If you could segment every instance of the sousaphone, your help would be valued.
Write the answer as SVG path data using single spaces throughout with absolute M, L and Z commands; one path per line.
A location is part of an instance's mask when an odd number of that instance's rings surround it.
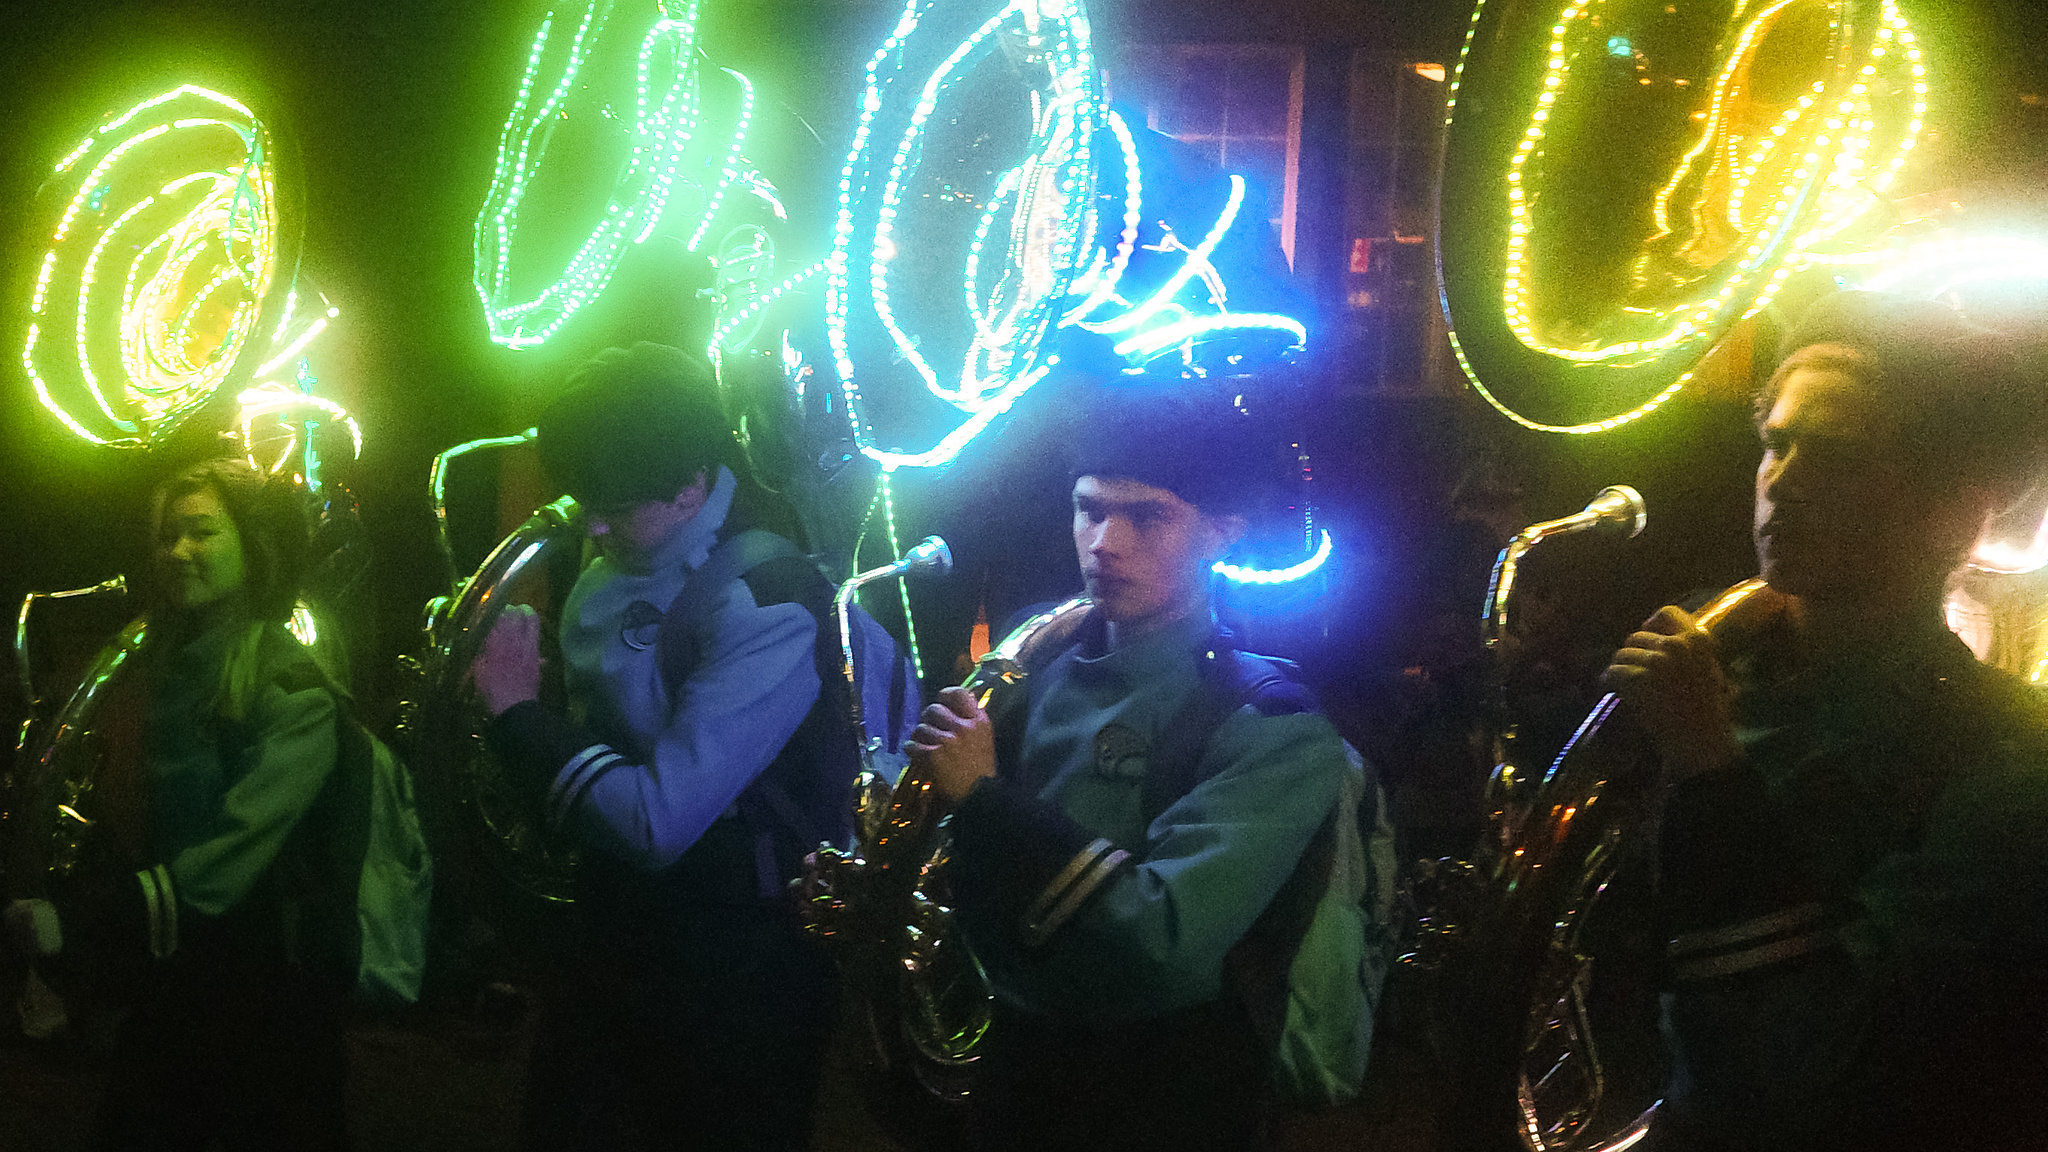
M 1652 413 L 1694 378 L 1708 356 L 1803 269 L 1873 262 L 1901 222 L 1894 185 L 1917 143 L 1926 113 L 1927 75 L 1915 36 L 1892 0 L 1480 0 L 1472 12 L 1449 89 L 1437 243 L 1442 298 L 1456 360 L 1470 385 L 1501 414 L 1533 432 L 1595 434 Z M 1643 906 L 1647 766 L 1608 723 L 1617 701 L 1606 697 L 1554 764 L 1519 764 L 1508 743 L 1489 791 L 1489 831 L 1470 859 L 1436 867 L 1413 958 L 1431 972 L 1432 1014 L 1439 1040 L 1465 1079 L 1461 1107 L 1488 1140 L 1539 1152 L 1625 1149 L 1648 1135 L 1662 1078 L 1654 1022 L 1654 956 Z M 1737 618 L 1771 601 L 1749 589 L 1719 610 Z

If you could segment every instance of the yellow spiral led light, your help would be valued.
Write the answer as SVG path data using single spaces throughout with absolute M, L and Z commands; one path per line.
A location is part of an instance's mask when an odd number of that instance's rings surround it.
M 40 401 L 72 431 L 93 443 L 143 447 L 202 404 L 241 370 L 243 380 L 283 365 L 325 324 L 331 309 L 292 316 L 271 140 L 248 107 L 220 93 L 187 84 L 142 102 L 104 123 L 56 165 L 49 246 L 37 265 L 22 363 Z
M 1912 33 L 1892 0 L 1745 0 L 1679 4 L 1597 0 L 1481 0 L 1472 17 L 1450 96 L 1442 242 L 1445 301 L 1458 361 L 1477 392 L 1509 418 L 1540 432 L 1590 433 L 1611 428 L 1650 412 L 1677 392 L 1732 325 L 1766 305 L 1787 276 L 1816 256 L 1858 245 L 1852 229 L 1883 201 L 1917 140 L 1926 112 L 1927 77 Z

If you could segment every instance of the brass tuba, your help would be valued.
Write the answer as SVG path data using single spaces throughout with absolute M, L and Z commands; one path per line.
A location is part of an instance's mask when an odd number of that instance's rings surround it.
M 870 756 L 858 780 L 855 801 L 855 843 L 851 852 L 820 851 L 811 914 L 814 931 L 842 944 L 844 961 L 865 1003 L 871 1033 L 886 1065 L 904 1070 L 923 1090 L 942 1098 L 959 1098 L 969 1090 L 979 1047 L 990 1027 L 992 994 L 979 961 L 955 932 L 945 874 L 949 851 L 944 808 L 932 782 L 912 765 L 891 783 Z M 992 716 L 1014 706 L 1018 690 L 1043 659 L 1070 643 L 1092 604 L 1079 596 L 1025 622 L 981 659 L 963 685 Z
M 1639 736 L 1612 723 L 1621 702 L 1610 692 L 1594 706 L 1561 752 L 1539 777 L 1517 764 L 1511 727 L 1496 744 L 1504 753 L 1488 784 L 1487 831 L 1471 861 L 1442 861 L 1424 871 L 1433 888 L 1415 951 L 1403 958 L 1431 976 L 1431 1024 L 1464 1073 L 1461 1104 L 1487 1133 L 1513 1132 L 1526 1152 L 1619 1152 L 1645 1139 L 1654 1120 L 1662 1081 L 1662 1051 L 1654 1028 L 1656 988 L 1649 978 L 1662 951 L 1644 907 L 1649 838 L 1639 833 L 1654 801 L 1654 772 Z M 1783 608 L 1784 600 L 1754 578 L 1726 590 L 1696 616 L 1701 627 L 1717 637 L 1752 628 Z M 1609 489 L 1580 515 L 1526 529 L 1517 543 L 1596 526 L 1587 516 L 1621 526 L 1643 517 L 1639 498 Z M 1503 553 L 1490 603 L 1489 641 L 1501 640 L 1514 564 L 1526 550 L 1511 544 Z
M 129 623 L 95 655 L 73 692 L 53 711 L 38 689 L 31 649 L 31 618 L 38 601 L 119 596 L 127 592 L 125 579 L 119 576 L 91 587 L 26 595 L 17 614 L 15 648 L 18 675 L 31 709 L 19 732 L 6 805 L 7 870 L 14 895 L 43 895 L 51 882 L 62 882 L 99 866 L 98 858 L 117 851 L 119 846 L 109 843 L 95 790 L 107 757 L 100 721 L 107 700 L 126 677 L 149 635 L 146 620 Z
M 1652 773 L 1636 740 L 1606 735 L 1620 701 L 1610 692 L 1596 704 L 1538 786 L 1532 813 L 1511 839 L 1512 849 L 1494 861 L 1493 885 L 1500 897 L 1502 929 L 1524 935 L 1506 946 L 1534 953 L 1534 977 L 1528 981 L 1514 1080 L 1517 1129 L 1530 1151 L 1619 1150 L 1640 1140 L 1654 1118 L 1655 1100 L 1640 1108 L 1642 1093 L 1655 1091 L 1639 1067 L 1632 1086 L 1637 1097 L 1610 1099 L 1611 1071 L 1602 1054 L 1604 1014 L 1627 1008 L 1600 1000 L 1594 976 L 1613 984 L 1613 961 L 1600 948 L 1615 937 L 1615 925 L 1602 922 L 1603 902 L 1635 894 L 1610 892 L 1640 846 L 1634 831 L 1646 817 Z M 1761 579 L 1750 579 L 1723 592 L 1696 616 L 1699 626 L 1718 636 L 1736 620 L 1746 624 L 1783 604 Z M 1640 1062 L 1647 1035 L 1629 1053 Z M 1601 1117 L 1624 1121 L 1610 1132 Z M 1645 1025 L 1641 1017 L 1615 1026 Z
M 469 670 L 506 605 L 526 602 L 559 611 L 581 561 L 583 539 L 574 502 L 565 497 L 543 507 L 497 545 L 481 565 L 448 596 L 428 602 L 425 657 L 405 663 L 414 680 L 400 724 L 413 762 L 431 770 L 424 782 L 466 815 L 468 837 L 497 870 L 517 888 L 548 903 L 573 901 L 576 855 L 565 842 L 548 834 L 538 791 L 517 784 L 490 752 L 481 736 L 487 718 L 469 680 Z M 559 691 L 559 670 L 542 692 Z M 437 513 L 441 461 L 436 462 Z M 554 632 L 543 628 L 544 644 Z
M 1614 913 L 1617 898 L 1602 902 L 1622 865 L 1636 787 L 1644 774 L 1597 736 L 1617 703 L 1611 693 L 1600 702 L 1548 770 L 1539 774 L 1525 765 L 1502 699 L 1488 719 L 1496 760 L 1485 794 L 1486 829 L 1470 860 L 1424 863 L 1410 895 L 1421 907 L 1413 949 L 1402 959 L 1425 974 L 1431 1031 L 1460 1074 L 1458 1114 L 1475 1126 L 1474 1140 L 1504 1139 L 1511 1129 L 1527 1152 L 1587 1152 L 1627 1148 L 1646 1135 L 1660 1081 L 1653 1035 L 1644 1039 L 1646 983 L 1631 978 L 1650 969 L 1621 958 L 1639 943 L 1627 935 L 1641 920 Z M 1616 485 L 1604 490 L 1580 513 L 1530 526 L 1516 535 L 1498 557 L 1488 595 L 1485 638 L 1498 663 L 1504 648 L 1518 569 L 1531 549 L 1549 538 L 1595 531 L 1639 533 L 1647 518 L 1635 490 Z M 1619 1061 L 1610 1060 L 1617 1045 L 1628 1049 Z

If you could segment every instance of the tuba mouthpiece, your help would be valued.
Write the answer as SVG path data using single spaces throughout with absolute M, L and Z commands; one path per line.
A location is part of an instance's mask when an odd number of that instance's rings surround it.
M 945 576 L 952 570 L 953 559 L 949 544 L 939 535 L 930 535 L 906 552 L 899 563 L 903 574 L 922 573 L 934 576 Z
M 1601 490 L 1583 511 L 1594 518 L 1595 525 L 1625 530 L 1627 538 L 1633 538 L 1642 532 L 1647 522 L 1646 506 L 1640 493 L 1629 485 L 1612 485 Z
M 1569 516 L 1530 525 L 1516 537 L 1525 547 L 1552 537 L 1592 532 L 1619 532 L 1629 539 L 1640 533 L 1648 520 L 1645 505 L 1639 492 L 1628 485 L 1612 485 L 1600 491 L 1584 509 Z

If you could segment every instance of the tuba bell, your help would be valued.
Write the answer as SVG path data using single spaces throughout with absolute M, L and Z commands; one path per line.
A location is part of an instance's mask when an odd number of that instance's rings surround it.
M 911 765 L 891 782 L 870 756 L 857 782 L 854 817 L 855 841 L 851 852 L 819 851 L 810 913 L 813 931 L 840 944 L 844 964 L 864 1003 L 871 1035 L 886 1068 L 903 1070 L 922 1090 L 942 1099 L 960 1099 L 968 1092 L 991 1018 L 992 992 L 979 961 L 954 929 L 946 873 L 950 850 L 945 811 L 932 781 Z M 1031 670 L 1070 643 L 1092 604 L 1079 596 L 1025 622 L 980 659 L 962 686 L 993 716 L 1014 708 Z M 864 752 L 872 752 L 875 741 L 864 741 Z

